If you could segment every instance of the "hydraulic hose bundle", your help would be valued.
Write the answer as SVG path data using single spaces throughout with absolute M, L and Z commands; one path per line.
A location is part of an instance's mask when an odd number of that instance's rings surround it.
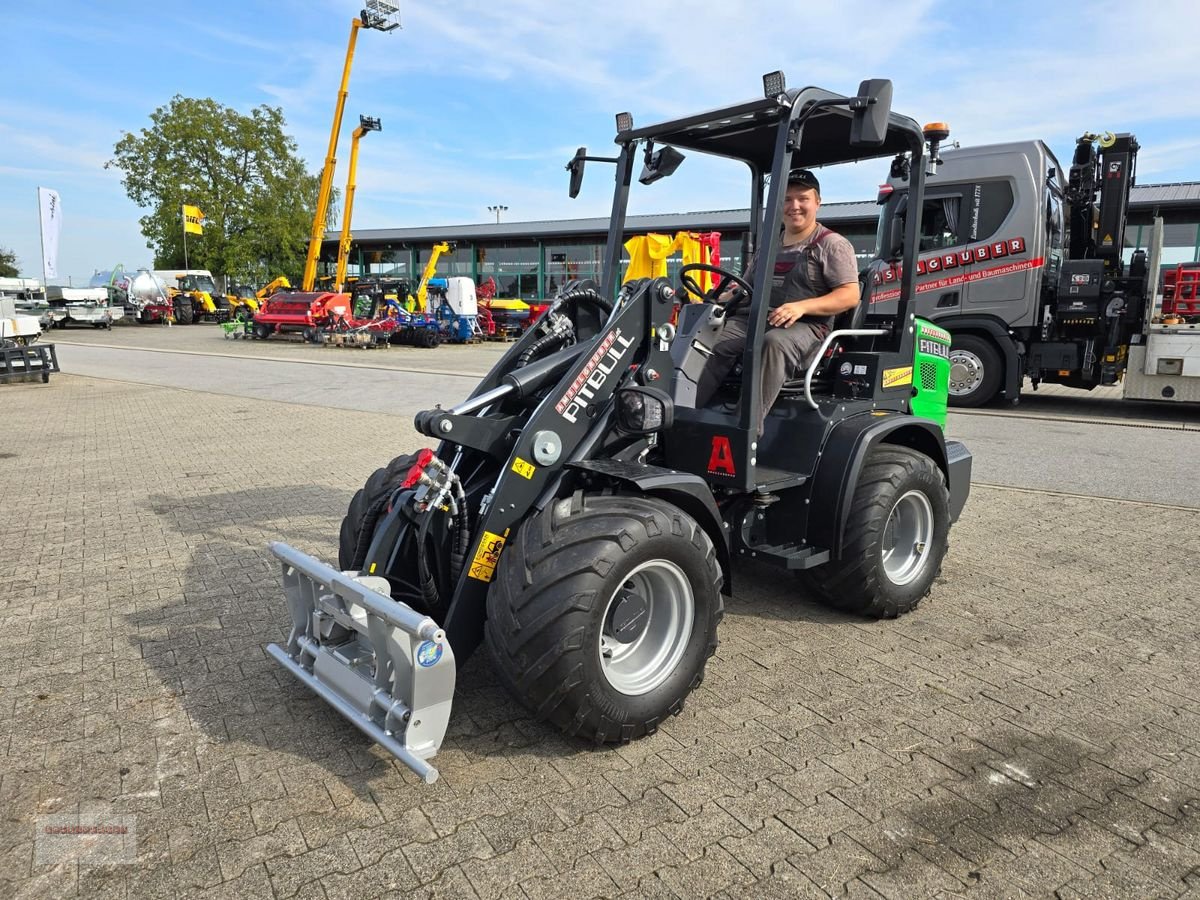
M 451 580 L 456 582 L 461 572 L 467 550 L 471 541 L 469 511 L 460 478 L 447 464 L 434 455 L 433 451 L 427 449 L 420 452 L 400 490 L 416 488 L 410 504 L 412 511 L 421 517 L 417 532 L 415 545 L 419 588 L 422 600 L 429 610 L 438 608 L 440 597 L 435 573 L 428 560 L 428 535 L 436 510 L 445 510 L 449 516 L 448 529 L 455 531 L 449 558 Z
M 582 303 L 589 303 L 599 309 L 605 318 L 612 313 L 613 304 L 601 295 L 595 287 L 588 283 L 584 283 L 563 292 L 557 297 L 546 315 L 548 333 L 532 343 L 518 358 L 515 368 L 522 368 L 541 356 L 575 342 L 576 336 L 572 317 L 567 314 L 568 309 L 572 309 Z

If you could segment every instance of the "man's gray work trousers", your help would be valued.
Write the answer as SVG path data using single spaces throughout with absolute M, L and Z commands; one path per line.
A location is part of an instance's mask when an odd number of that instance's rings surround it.
M 767 327 L 760 356 L 761 380 L 759 435 L 761 434 L 766 415 L 775 401 L 785 381 L 802 373 L 828 332 L 823 324 L 816 324 L 801 319 L 787 328 Z M 748 316 L 729 316 L 713 349 L 713 353 L 701 373 L 697 387 L 696 402 L 697 407 L 707 404 L 744 352 L 748 323 Z

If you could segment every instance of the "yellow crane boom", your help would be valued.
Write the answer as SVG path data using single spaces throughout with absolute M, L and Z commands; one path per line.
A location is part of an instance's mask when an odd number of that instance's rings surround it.
M 381 130 L 380 119 L 360 116 L 360 125 L 353 134 L 341 233 L 339 241 L 335 283 L 335 292 L 342 292 L 345 283 L 347 263 L 352 238 L 350 229 L 356 185 L 356 172 L 359 143 L 362 137 L 368 132 Z
M 417 289 L 417 311 L 425 313 L 428 290 L 428 282 L 435 275 L 437 263 L 441 255 L 452 251 L 452 246 L 446 242 L 439 242 L 433 246 L 430 258 L 424 270 Z
M 303 291 L 311 291 L 314 287 L 317 263 L 324 235 L 333 178 L 336 167 L 336 154 L 358 30 L 362 28 L 372 28 L 386 32 L 400 27 L 399 8 L 385 0 L 367 0 L 365 8 L 352 22 L 341 82 L 335 106 L 335 110 L 328 148 L 321 179 L 302 284 Z

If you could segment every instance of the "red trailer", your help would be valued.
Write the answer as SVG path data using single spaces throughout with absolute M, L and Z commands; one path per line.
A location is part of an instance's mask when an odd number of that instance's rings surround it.
M 340 321 L 352 319 L 351 297 L 346 294 L 327 292 L 284 292 L 272 296 L 254 317 L 254 337 L 265 340 L 275 333 L 301 333 L 306 340 L 314 340 L 320 329 L 329 327 Z
M 1162 316 L 1179 316 L 1187 319 L 1200 316 L 1200 262 L 1179 263 L 1175 268 L 1164 272 L 1164 288 L 1162 310 Z

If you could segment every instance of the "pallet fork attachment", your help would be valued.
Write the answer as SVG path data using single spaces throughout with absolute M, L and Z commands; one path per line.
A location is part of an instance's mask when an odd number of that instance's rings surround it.
M 441 627 L 432 619 L 391 598 L 384 578 L 343 573 L 281 542 L 271 542 L 270 550 L 282 563 L 284 585 L 293 624 L 286 649 L 272 643 L 266 652 L 364 733 L 428 783 L 436 781 L 439 771 L 427 761 L 437 752 L 444 737 L 450 713 L 456 677 L 455 658 Z

